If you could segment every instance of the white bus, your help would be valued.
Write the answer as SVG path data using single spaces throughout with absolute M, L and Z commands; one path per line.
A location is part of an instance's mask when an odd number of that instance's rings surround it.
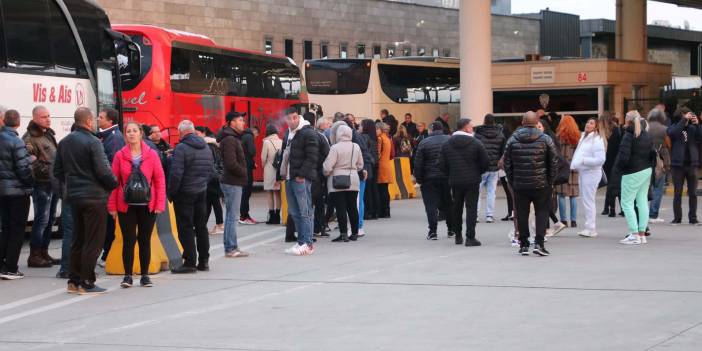
M 73 123 L 73 114 L 77 107 L 88 107 L 95 112 L 106 107 L 116 108 L 121 112 L 120 74 L 123 78 L 139 74 L 139 50 L 128 37 L 111 30 L 110 23 L 103 9 L 93 0 L 0 0 L 0 105 L 7 109 L 15 109 L 22 115 L 21 125 L 18 131 L 21 138 L 31 118 L 31 110 L 38 105 L 44 105 L 51 113 L 51 127 L 56 133 L 57 141 L 68 134 Z M 119 71 L 118 57 L 123 69 Z M 30 210 L 30 221 L 34 212 Z
M 328 116 L 336 112 L 352 113 L 357 119 L 369 118 L 376 119 L 380 117 L 380 111 L 385 108 L 401 122 L 405 113 L 411 113 L 415 122 L 430 123 L 443 113 L 449 113 L 453 122 L 457 119 L 460 111 L 459 70 L 459 60 L 450 58 L 415 57 L 411 58 L 377 59 L 332 59 L 310 60 L 305 62 L 305 78 L 309 102 L 320 106 Z

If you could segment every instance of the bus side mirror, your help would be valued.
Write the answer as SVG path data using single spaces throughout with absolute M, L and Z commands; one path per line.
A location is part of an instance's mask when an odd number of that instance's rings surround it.
M 138 80 L 141 73 L 141 64 L 140 60 L 141 56 L 140 49 L 137 45 L 133 43 L 128 43 L 128 51 L 129 57 L 128 55 L 129 64 L 128 62 L 129 71 L 129 75 L 133 78 Z

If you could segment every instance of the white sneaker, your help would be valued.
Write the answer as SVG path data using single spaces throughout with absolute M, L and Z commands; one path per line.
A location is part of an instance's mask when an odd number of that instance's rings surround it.
M 314 252 L 314 248 L 305 244 L 301 245 L 297 244 L 292 247 L 286 250 L 285 253 L 298 256 L 310 255 Z
M 222 224 L 218 225 L 214 225 L 210 231 L 209 230 L 209 234 L 213 235 L 222 234 L 224 233 L 224 225 Z
M 552 235 L 550 236 L 555 236 L 558 234 L 567 227 L 566 225 L 561 222 L 555 223 L 552 229 Z
M 516 247 L 519 246 L 519 241 L 515 236 L 515 230 L 513 229 L 511 229 L 508 234 L 508 237 L 510 241 L 512 247 Z
M 494 223 L 494 218 L 492 216 L 488 216 L 487 218 L 486 216 L 486 223 Z
M 635 245 L 642 244 L 642 242 L 638 234 L 630 234 L 625 238 L 621 240 L 620 239 L 620 244 L 631 245 Z
M 551 228 L 547 228 L 549 229 L 546 229 L 545 233 L 545 237 L 550 237 L 554 235 L 554 230 Z
M 649 221 L 650 224 L 664 223 L 665 221 L 664 219 L 660 218 L 650 218 Z
M 647 239 L 645 235 L 643 236 L 639 236 L 640 240 L 641 240 L 641 244 L 647 244 Z
M 598 236 L 598 233 L 596 232 L 585 229 L 585 230 L 582 231 L 578 233 L 579 236 L 593 238 Z
M 366 234 L 363 228 L 359 228 L 357 236 L 360 238 L 360 237 L 364 237 Z

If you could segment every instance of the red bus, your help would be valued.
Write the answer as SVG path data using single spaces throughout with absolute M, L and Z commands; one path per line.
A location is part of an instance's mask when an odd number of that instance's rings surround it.
M 248 128 L 257 127 L 261 133 L 256 139 L 257 153 L 254 181 L 262 181 L 262 168 L 260 158 L 261 145 L 266 126 L 270 123 L 276 124 L 281 131 L 285 125 L 283 111 L 290 107 L 297 107 L 302 113 L 305 108 L 307 99 L 300 70 L 292 60 L 286 57 L 263 54 L 219 46 L 211 39 L 202 35 L 145 25 L 114 25 L 113 29 L 129 36 L 141 51 L 141 75 L 130 77 L 122 81 L 124 112 L 124 121 L 136 121 L 140 123 L 159 126 L 163 132 L 163 138 L 173 145 L 179 141 L 177 127 L 180 120 L 189 119 L 196 125 L 206 126 L 215 132 L 223 126 L 225 115 L 230 112 L 246 112 Z

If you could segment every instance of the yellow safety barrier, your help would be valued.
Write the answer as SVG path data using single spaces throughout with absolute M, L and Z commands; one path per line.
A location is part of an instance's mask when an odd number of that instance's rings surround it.
M 286 192 L 286 186 L 285 181 L 281 181 L 281 222 L 282 226 L 287 224 L 288 210 L 288 206 Z
M 151 237 L 151 260 L 149 264 L 149 274 L 154 274 L 179 265 L 181 261 L 182 247 L 178 239 L 174 212 L 172 203 L 169 202 L 165 212 L 158 215 Z M 105 269 L 107 274 L 116 275 L 121 275 L 125 273 L 122 257 L 123 241 L 123 237 L 119 223 L 116 222 L 115 237 L 106 261 Z M 139 256 L 139 249 L 138 244 L 135 247 L 133 274 L 137 275 L 141 275 Z
M 411 175 L 410 158 L 406 157 L 397 157 L 393 160 L 392 177 L 395 181 L 389 184 L 388 188 L 391 200 L 395 200 L 415 198 L 417 196 L 416 191 Z

